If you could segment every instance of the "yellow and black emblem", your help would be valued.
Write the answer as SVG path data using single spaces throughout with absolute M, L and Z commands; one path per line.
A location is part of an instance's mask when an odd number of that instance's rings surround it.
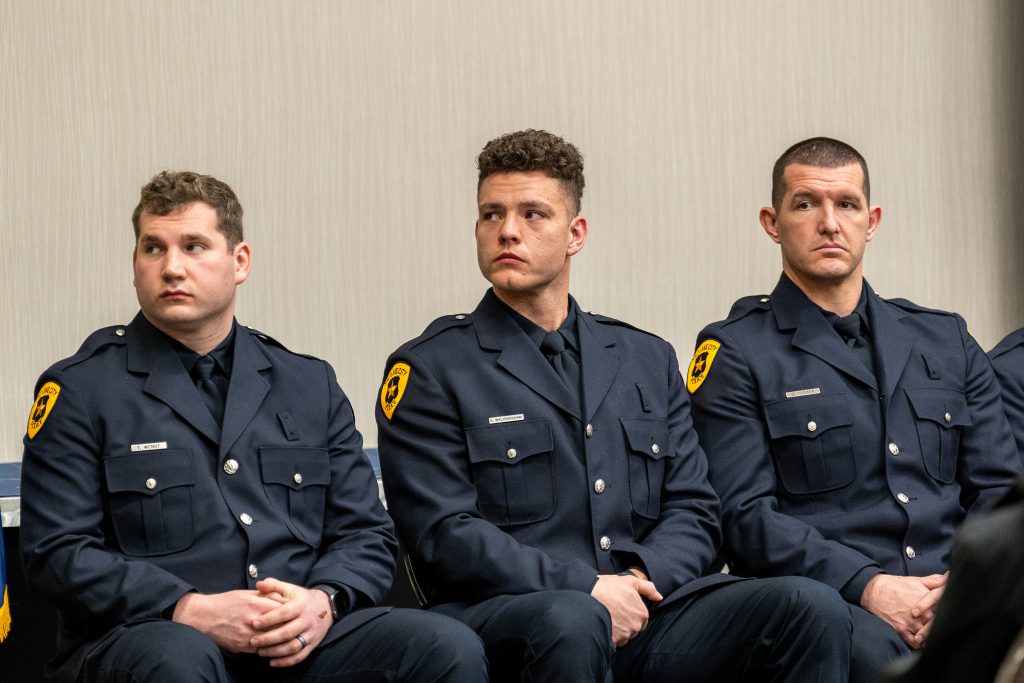
M 713 361 L 721 345 L 717 340 L 709 339 L 701 343 L 690 362 L 686 379 L 688 392 L 693 394 L 701 385 L 707 376 Z
M 380 401 L 382 410 L 387 418 L 391 419 L 404 393 L 411 370 L 408 364 L 399 362 L 394 365 L 389 372 L 381 388 Z
M 50 380 L 42 386 L 32 407 L 29 416 L 27 428 L 27 433 L 30 440 L 39 432 L 55 404 L 61 390 L 60 386 Z

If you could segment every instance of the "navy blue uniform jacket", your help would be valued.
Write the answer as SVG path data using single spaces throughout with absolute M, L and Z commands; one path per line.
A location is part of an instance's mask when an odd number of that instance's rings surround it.
M 54 365 L 40 377 L 39 387 L 50 381 L 61 387 L 45 423 L 31 439 L 26 435 L 22 487 L 22 546 L 28 579 L 35 592 L 59 608 L 60 618 L 58 653 L 51 665 L 62 679 L 73 680 L 86 653 L 107 633 L 131 623 L 160 618 L 187 591 L 210 593 L 253 588 L 257 579 L 271 577 L 305 586 L 326 583 L 340 585 L 369 605 L 383 597 L 392 582 L 396 548 L 392 525 L 379 501 L 373 471 L 365 458 L 350 406 L 327 362 L 291 353 L 263 335 L 236 324 L 234 357 L 222 431 L 215 422 L 183 365 L 163 335 L 139 314 L 129 326 L 101 329 L 87 339 L 76 355 Z M 340 620 L 324 640 L 330 641 L 382 612 L 368 608 Z
M 1003 406 L 1014 434 L 1019 451 L 1024 455 L 1024 327 L 1011 333 L 988 353 L 1001 387 Z
M 707 465 L 692 427 L 689 404 L 672 347 L 663 340 L 614 320 L 577 311 L 584 398 L 583 413 L 576 410 L 572 396 L 535 344 L 489 292 L 471 315 L 448 316 L 432 323 L 420 337 L 402 346 L 388 359 L 388 370 L 398 363 L 409 365 L 407 382 L 390 420 L 378 401 L 379 447 L 386 496 L 400 535 L 413 556 L 431 602 L 478 602 L 494 596 L 560 589 L 590 592 L 599 573 L 615 573 L 634 566 L 644 569 L 665 597 L 664 605 L 703 586 L 730 579 L 722 573 L 702 579 L 719 546 L 718 501 L 707 480 Z
M 708 339 L 722 344 L 693 395 L 694 420 L 709 462 L 711 481 L 722 498 L 727 555 L 733 570 L 748 576 L 804 575 L 841 589 L 861 570 L 919 576 L 946 571 L 954 532 L 967 514 L 988 506 L 1008 491 L 1022 467 L 1000 404 L 998 386 L 988 360 L 957 315 L 922 308 L 904 300 L 883 300 L 868 287 L 868 311 L 876 355 L 877 382 L 812 302 L 784 275 L 771 296 L 739 299 L 726 320 L 709 325 L 698 336 L 698 348 Z

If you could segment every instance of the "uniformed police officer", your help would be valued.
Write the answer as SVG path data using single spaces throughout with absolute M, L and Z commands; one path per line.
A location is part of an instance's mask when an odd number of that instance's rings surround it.
M 1009 334 L 988 353 L 1001 387 L 1001 396 L 1005 412 L 1010 423 L 1019 451 L 1024 455 L 1024 327 Z
M 589 226 L 579 211 L 584 182 L 581 156 L 574 146 L 549 132 L 526 130 L 488 142 L 479 158 L 477 249 L 480 270 L 492 285 L 472 314 L 442 317 L 389 357 L 377 408 L 381 459 L 389 508 L 417 569 L 417 576 L 434 611 L 457 617 L 474 628 L 485 642 L 493 680 L 605 681 L 613 669 L 616 680 L 843 680 L 848 668 L 849 612 L 834 591 L 807 579 L 744 581 L 709 571 L 719 545 L 718 500 L 707 482 L 705 459 L 692 428 L 688 401 L 673 349 L 661 339 L 620 322 L 581 311 L 568 292 L 571 258 L 583 248 Z
M 697 430 L 709 461 L 711 482 L 722 499 L 726 549 L 733 572 L 749 576 L 805 575 L 835 588 L 854 606 L 854 679 L 877 679 L 887 660 L 922 644 L 945 583 L 953 532 L 967 515 L 985 507 L 1007 491 L 1021 467 L 1002 409 L 992 367 L 959 316 L 877 296 L 862 278 L 862 256 L 880 223 L 881 207 L 869 205 L 869 175 L 863 157 L 848 144 L 818 137 L 794 145 L 775 163 L 771 206 L 761 209 L 760 222 L 771 239 L 781 246 L 783 273 L 772 295 L 739 299 L 726 319 L 702 330 L 687 376 Z
M 242 241 L 242 210 L 231 188 L 212 177 L 186 172 L 163 172 L 144 187 L 135 213 L 134 285 L 142 312 L 128 325 L 102 329 L 90 336 L 75 355 L 52 366 L 40 378 L 25 440 L 22 492 L 22 543 L 28 579 L 34 590 L 59 609 L 59 648 L 48 672 L 63 681 L 396 680 L 485 680 L 486 664 L 478 637 L 461 624 L 430 613 L 374 607 L 391 585 L 396 549 L 392 524 L 381 506 L 373 473 L 363 454 L 351 407 L 326 362 L 290 352 L 274 341 L 233 321 L 236 287 L 248 278 L 251 248 Z

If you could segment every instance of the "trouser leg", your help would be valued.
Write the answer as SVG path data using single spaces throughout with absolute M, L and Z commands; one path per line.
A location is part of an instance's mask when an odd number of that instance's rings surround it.
M 577 591 L 545 591 L 523 595 L 502 596 L 471 606 L 438 606 L 437 610 L 452 614 L 474 628 L 483 640 L 489 662 L 491 681 L 535 681 L 577 683 L 592 681 L 603 683 L 608 680 L 612 653 L 610 618 L 606 609 L 590 595 Z
M 850 606 L 853 624 L 853 636 L 852 659 L 850 679 L 851 683 L 871 683 L 883 680 L 883 675 L 886 670 L 896 659 L 911 652 L 911 649 L 892 627 L 881 619 L 860 607 Z
M 656 611 L 646 629 L 617 653 L 613 664 L 616 681 L 641 681 L 645 683 L 687 681 L 789 681 L 833 683 L 847 680 L 850 665 L 851 619 L 848 607 L 836 591 L 825 585 L 806 578 L 786 577 L 729 583 Z
M 220 651 L 210 638 L 190 626 L 170 621 L 150 621 L 121 628 L 87 656 L 79 678 L 84 683 L 140 683 L 149 681 L 163 683 L 230 683 L 231 679 L 228 674 Z

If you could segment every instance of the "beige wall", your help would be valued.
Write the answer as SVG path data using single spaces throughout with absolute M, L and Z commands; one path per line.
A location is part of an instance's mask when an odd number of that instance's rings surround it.
M 507 130 L 543 126 L 578 143 L 587 159 L 590 242 L 574 263 L 574 292 L 584 307 L 629 320 L 673 341 L 685 362 L 700 326 L 725 315 L 734 298 L 771 289 L 779 270 L 777 250 L 756 224 L 757 210 L 768 199 L 771 163 L 790 142 L 819 133 L 843 138 L 860 148 L 871 164 L 875 199 L 885 208 L 880 234 L 869 248 L 866 275 L 880 292 L 962 312 L 986 349 L 1024 320 L 1018 265 L 1024 248 L 1017 220 L 1022 212 L 1022 9 L 1018 0 L 984 1 L 605 1 L 211 2 L 0 0 L 0 265 L 5 293 L 0 300 L 0 461 L 18 460 L 34 382 L 45 366 L 71 353 L 93 328 L 129 320 L 137 308 L 131 286 L 129 218 L 140 184 L 162 168 L 202 170 L 227 180 L 243 199 L 255 270 L 241 291 L 239 318 L 297 349 L 332 361 L 369 444 L 376 442 L 372 408 L 387 353 L 441 314 L 472 309 L 483 290 L 472 247 L 476 153 L 485 141 Z

